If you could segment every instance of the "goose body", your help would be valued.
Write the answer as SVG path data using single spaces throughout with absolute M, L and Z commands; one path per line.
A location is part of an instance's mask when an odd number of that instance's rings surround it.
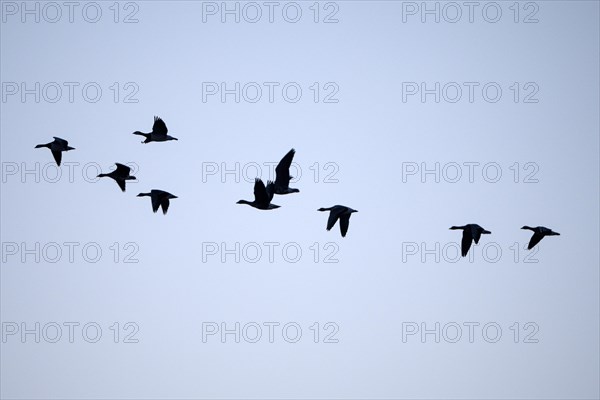
M 130 167 L 119 163 L 115 163 L 117 168 L 111 172 L 107 174 L 102 173 L 97 176 L 99 178 L 104 177 L 108 177 L 113 178 L 124 193 L 126 189 L 126 180 L 135 180 L 136 177 L 130 175 Z
M 167 192 L 162 190 L 153 189 L 150 193 L 141 193 L 136 196 L 138 197 L 142 197 L 146 196 L 151 197 L 152 207 L 154 213 L 156 213 L 161 206 L 164 215 L 166 214 L 170 204 L 170 199 L 174 199 L 179 197 Z
M 261 210 L 269 210 L 281 207 L 271 203 L 274 193 L 274 183 L 270 181 L 267 181 L 267 186 L 265 186 L 263 182 L 260 178 L 255 178 L 254 193 L 255 200 L 251 202 L 246 200 L 239 200 L 236 204 L 245 204 Z
M 151 133 L 145 133 L 138 131 L 133 132 L 133 134 L 138 135 L 144 136 L 146 138 L 142 143 L 146 144 L 152 142 L 162 142 L 172 140 L 178 140 L 177 138 L 167 135 L 168 130 L 164 121 L 160 117 L 154 116 L 154 122 Z
M 290 175 L 289 171 L 293 158 L 295 154 L 295 150 L 291 149 L 280 161 L 275 170 L 276 172 L 276 178 L 274 184 L 274 194 L 282 195 L 299 192 L 299 189 L 289 187 L 289 183 L 292 178 Z
M 45 144 L 39 144 L 34 147 L 37 148 L 41 148 L 45 147 L 50 149 L 57 164 L 59 166 L 61 165 L 62 155 L 62 151 L 68 151 L 76 149 L 69 146 L 67 141 L 58 137 L 53 137 L 55 140 L 52 142 Z
M 340 229 L 342 237 L 345 237 L 348 230 L 349 225 L 349 221 L 351 214 L 358 211 L 342 205 L 337 205 L 327 208 L 320 208 L 316 211 L 322 211 L 320 212 L 328 211 L 330 212 L 326 228 L 329 232 L 337 221 L 339 218 L 340 224 Z
M 476 224 L 468 224 L 464 226 L 453 226 L 448 229 L 455 230 L 463 230 L 463 233 L 461 247 L 461 253 L 464 258 L 467 255 L 473 240 L 477 245 L 479 241 L 482 234 L 491 234 L 491 232 L 486 230 L 480 226 Z
M 528 245 L 528 250 L 530 250 L 537 244 L 546 236 L 550 236 L 561 235 L 557 232 L 555 232 L 548 228 L 542 226 L 532 227 L 524 226 L 520 229 L 525 229 L 530 230 L 534 232 L 533 236 L 532 236 Z

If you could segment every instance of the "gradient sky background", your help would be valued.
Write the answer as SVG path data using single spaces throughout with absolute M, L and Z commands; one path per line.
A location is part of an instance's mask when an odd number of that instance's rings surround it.
M 96 24 L 84 21 L 81 2 L 69 24 L 67 7 L 58 23 L 22 21 L 2 2 L 1 44 L 3 99 L 1 104 L 2 218 L 1 319 L 4 325 L 78 322 L 73 343 L 68 342 L 66 327 L 58 343 L 9 335 L 1 345 L 1 397 L 8 398 L 599 398 L 599 3 L 594 1 L 539 1 L 521 10 L 516 24 L 510 2 L 499 2 L 503 15 L 496 24 L 484 21 L 481 2 L 470 24 L 466 6 L 458 23 L 420 21 L 420 13 L 403 19 L 404 2 L 339 1 L 320 12 L 321 23 L 313 22 L 313 2 L 297 2 L 303 10 L 299 23 L 288 23 L 281 17 L 282 1 L 269 24 L 266 5 L 259 23 L 221 21 L 219 13 L 203 22 L 203 2 L 137 1 L 136 23 L 121 22 L 135 7 L 120 3 L 119 23 L 113 22 L 112 2 L 100 2 L 102 17 Z M 206 163 L 240 164 L 276 162 L 293 146 L 302 175 L 294 185 L 301 193 L 273 199 L 281 208 L 266 213 L 234 202 L 252 198 L 252 183 L 233 175 L 201 177 Z M 273 104 L 265 96 L 257 103 L 212 97 L 202 102 L 202 83 L 297 82 L 304 91 L 298 103 L 287 103 L 277 88 Z M 402 163 L 435 164 L 475 162 L 500 164 L 503 177 L 496 183 L 485 182 L 479 166 L 472 184 L 464 173 L 457 184 L 413 175 L 402 181 Z M 472 248 L 474 259 L 447 260 L 403 255 L 405 243 L 425 243 L 430 248 L 460 242 L 460 233 L 447 228 L 474 222 L 493 232 Z M 480 82 L 472 104 L 466 95 L 456 104 L 413 96 L 402 102 L 402 82 Z M 269 343 L 266 327 L 258 344 L 213 336 L 202 342 L 202 322 L 236 324 L 278 322 L 274 343 Z M 402 322 L 480 323 L 470 344 L 466 327 L 458 343 L 413 336 L 402 342 Z M 7 95 L 7 83 L 80 82 L 72 104 L 65 89 L 57 103 Z M 203 242 L 227 245 L 278 242 L 274 263 L 269 262 L 266 246 L 258 263 L 211 255 L 203 262 Z M 88 177 L 112 168 L 114 162 L 135 163 L 137 180 L 123 194 L 110 179 L 88 182 L 81 171 L 88 165 Z M 36 244 L 60 243 L 63 255 L 56 264 L 8 254 L 9 243 Z M 54 136 L 65 138 L 76 150 L 63 154 L 63 162 L 75 163 L 72 183 L 64 164 L 59 182 L 50 182 L 55 170 L 49 150 L 33 148 Z M 327 215 L 315 211 L 338 203 L 355 208 L 348 235 L 342 239 L 338 227 L 325 231 Z M 142 144 L 132 131 L 150 131 L 154 114 L 163 117 L 177 142 Z M 545 225 L 562 234 L 541 241 L 535 263 L 524 263 L 531 232 L 518 229 L 523 225 Z M 152 213 L 149 199 L 134 197 L 155 187 L 177 195 L 166 216 Z M 313 102 L 312 83 L 336 82 L 338 103 Z M 298 343 L 286 343 L 279 328 L 289 322 L 298 322 L 304 332 Z M 100 325 L 104 334 L 96 344 L 83 341 L 80 328 L 91 321 Z M 479 328 L 492 321 L 504 330 L 498 343 L 486 343 Z M 498 103 L 482 99 L 481 85 L 496 81 L 504 91 Z M 84 101 L 80 87 L 94 81 L 104 90 L 98 103 Z M 85 243 L 97 243 L 104 253 L 97 263 L 86 262 L 80 252 Z M 286 262 L 280 251 L 289 242 L 303 249 L 300 262 Z M 485 261 L 481 252 L 487 242 L 503 250 L 498 262 Z M 137 343 L 122 343 L 126 322 L 138 324 Z M 323 343 L 324 323 L 336 323 L 338 343 Z M 123 263 L 125 243 L 136 242 L 138 263 Z M 123 103 L 126 82 L 136 83 L 138 103 Z M 337 183 L 323 183 L 326 162 L 338 165 Z M 523 103 L 527 81 L 538 85 L 537 103 Z M 538 183 L 524 183 L 526 162 L 536 163 Z M 523 343 L 527 321 L 537 324 L 536 343 Z M 337 263 L 323 263 L 326 243 L 337 245 Z M 70 263 L 64 241 L 81 243 Z M 319 321 L 322 333 L 317 344 L 309 327 Z M 516 103 L 509 87 L 519 81 L 522 94 Z M 114 343 L 110 325 L 121 323 L 119 343 Z M 116 81 L 122 89 L 117 104 L 109 87 Z M 116 241 L 122 250 L 116 263 L 109 247 Z M 517 321 L 521 327 L 517 344 L 509 327 Z M 321 22 L 337 6 L 337 23 Z M 536 23 L 522 23 L 537 4 Z M 518 161 L 521 171 L 518 184 L 510 167 Z M 20 177 L 21 168 L 36 168 L 41 172 Z M 317 183 L 310 168 L 317 162 L 321 171 Z M 320 246 L 319 263 L 313 260 L 312 244 Z M 520 244 L 518 263 L 510 246 Z M 17 175 L 6 172 L 17 165 Z

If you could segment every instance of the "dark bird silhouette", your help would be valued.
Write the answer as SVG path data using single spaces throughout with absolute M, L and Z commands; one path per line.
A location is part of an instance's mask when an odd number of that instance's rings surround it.
M 292 178 L 290 175 L 289 171 L 293 158 L 295 154 L 295 150 L 291 149 L 281 160 L 275 169 L 276 173 L 275 186 L 275 194 L 282 195 L 299 192 L 299 189 L 289 187 L 289 183 Z
M 255 178 L 254 193 L 255 200 L 251 202 L 246 200 L 240 200 L 235 204 L 246 204 L 258 209 L 263 210 L 269 210 L 281 207 L 271 203 L 274 193 L 274 183 L 271 181 L 267 181 L 267 185 L 265 188 L 264 182 L 259 178 Z
M 524 226 L 520 229 L 526 229 L 530 230 L 534 232 L 533 236 L 532 236 L 528 245 L 528 250 L 530 250 L 537 244 L 546 236 L 553 236 L 560 235 L 560 233 L 552 231 L 551 229 L 542 226 L 532 227 Z
M 476 224 L 468 224 L 464 226 L 453 226 L 448 229 L 455 230 L 462 229 L 463 231 L 461 250 L 462 256 L 465 257 L 469 250 L 473 240 L 477 245 L 480 239 L 481 234 L 491 234 L 491 232 L 486 230 L 480 226 Z
M 149 193 L 141 193 L 136 196 L 139 197 L 147 196 L 151 197 L 152 207 L 154 214 L 158 211 L 159 206 L 162 208 L 163 214 L 166 214 L 170 204 L 169 199 L 174 199 L 179 197 L 167 192 L 160 190 L 154 189 Z
M 39 144 L 34 147 L 37 148 L 41 148 L 46 147 L 50 149 L 57 164 L 59 166 L 61 165 L 62 153 L 64 151 L 74 150 L 75 148 L 68 146 L 68 141 L 65 140 L 58 137 L 53 137 L 55 140 L 52 142 L 45 144 Z
M 336 205 L 328 208 L 319 208 L 318 211 L 330 211 L 326 229 L 330 231 L 339 218 L 340 224 L 340 228 L 342 237 L 345 237 L 348 230 L 349 225 L 349 221 L 351 214 L 358 211 L 345 206 L 340 205 Z
M 96 176 L 99 178 L 104 177 L 108 177 L 113 178 L 124 193 L 126 189 L 126 180 L 135 180 L 136 177 L 130 175 L 130 167 L 119 163 L 115 163 L 117 168 L 111 172 L 107 174 L 102 173 Z
M 160 117 L 154 116 L 154 122 L 151 133 L 145 133 L 138 131 L 133 132 L 133 134 L 138 135 L 144 136 L 145 140 L 141 143 L 158 142 L 162 142 L 172 140 L 179 140 L 171 136 L 167 135 L 168 130 L 164 121 Z

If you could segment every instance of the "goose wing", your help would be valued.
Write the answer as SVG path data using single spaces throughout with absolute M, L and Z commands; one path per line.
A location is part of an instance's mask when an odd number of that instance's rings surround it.
M 170 203 L 169 199 L 168 197 L 164 197 L 160 202 L 161 207 L 164 215 L 165 214 L 166 214 L 168 210 Z
M 348 213 L 341 216 L 340 215 L 339 221 L 340 219 L 340 228 L 342 236 L 343 237 L 345 237 L 348 230 L 349 224 L 349 220 L 351 215 L 352 214 Z
M 476 245 L 479 241 L 481 237 L 481 231 L 474 231 L 473 234 L 473 239 Z
M 281 160 L 275 169 L 276 173 L 276 178 L 275 182 L 277 186 L 285 187 L 287 188 L 289 184 L 290 179 L 291 179 L 289 171 L 293 158 L 295 154 L 295 150 L 291 149 Z
M 116 173 L 118 176 L 127 177 L 129 176 L 131 168 L 125 165 L 119 163 L 115 163 L 116 165 Z
M 158 193 L 151 193 L 151 199 L 153 212 L 156 213 L 161 203 Z
M 272 200 L 274 195 L 275 189 L 275 183 L 271 181 L 268 181 L 266 187 L 266 191 L 268 196 L 269 202 L 269 204 Z
M 126 190 L 126 181 L 121 179 L 115 179 L 116 182 L 122 191 L 125 192 Z
M 328 231 L 332 229 L 332 228 L 335 224 L 337 220 L 340 216 L 340 211 L 334 208 L 334 209 L 331 210 L 330 213 L 327 224 L 327 229 Z
M 51 150 L 51 151 L 56 162 L 59 167 L 61 164 L 62 157 L 62 153 L 61 151 Z
M 532 249 L 535 245 L 539 243 L 545 235 L 537 232 L 535 232 L 532 236 L 528 245 L 528 250 Z
M 266 188 L 262 180 L 256 177 L 255 181 L 254 190 L 255 202 L 261 204 L 268 204 L 270 201 Z
M 60 145 L 60 146 L 64 148 L 68 147 L 68 141 L 58 137 L 52 137 L 54 138 L 56 143 Z
M 164 121 L 159 117 L 155 116 L 154 118 L 154 122 L 152 130 L 153 133 L 157 134 L 166 135 L 168 131 L 168 130 Z
M 470 232 L 466 229 L 464 229 L 463 232 L 461 246 L 461 253 L 464 258 L 467 254 L 471 246 L 473 237 L 472 236 L 471 232 Z

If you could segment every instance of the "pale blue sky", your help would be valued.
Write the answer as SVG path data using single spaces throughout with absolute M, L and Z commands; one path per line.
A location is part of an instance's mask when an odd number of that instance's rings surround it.
M 86 343 L 78 330 L 73 344 L 68 342 L 66 326 L 58 343 L 7 335 L 0 357 L 2 398 L 599 398 L 599 4 L 594 1 L 540 1 L 522 9 L 515 24 L 513 2 L 498 2 L 503 14 L 498 23 L 485 22 L 478 7 L 470 24 L 466 13 L 458 23 L 420 21 L 420 14 L 402 16 L 415 3 L 350 1 L 320 4 L 320 20 L 333 11 L 338 23 L 314 23 L 314 2 L 297 2 L 303 13 L 299 23 L 285 22 L 278 7 L 270 24 L 266 5 L 259 23 L 220 21 L 219 15 L 202 15 L 213 3 L 144 1 L 120 5 L 119 23 L 114 22 L 113 2 L 99 2 L 103 14 L 98 23 L 85 22 L 78 7 L 70 24 L 66 7 L 57 23 L 21 18 L 21 2 L 2 2 L 1 34 L 2 117 L 0 123 L 2 254 L 0 310 L 5 332 L 14 323 L 98 323 L 104 334 L 97 343 Z M 252 183 L 214 176 L 202 180 L 203 166 L 276 162 L 293 146 L 302 175 L 294 185 L 301 193 L 274 197 L 280 208 L 266 213 L 234 202 L 252 198 Z M 498 183 L 487 183 L 479 173 L 473 182 L 422 182 L 419 175 L 402 182 L 402 163 L 499 163 L 503 175 Z M 464 337 L 457 343 L 425 341 L 415 336 L 402 343 L 402 322 L 498 324 L 504 330 L 500 341 L 488 344 L 479 333 L 472 344 Z M 264 337 L 257 343 L 212 337 L 202 342 L 202 322 L 300 324 L 304 334 L 298 344 L 287 343 L 279 333 L 272 344 Z M 486 102 L 476 87 L 475 100 L 452 103 L 413 96 L 402 102 L 403 82 L 478 83 L 496 82 L 504 91 L 498 103 Z M 471 249 L 475 261 L 421 260 L 421 253 L 403 260 L 403 244 L 460 243 L 460 233 L 447 228 L 474 222 L 493 232 Z M 203 102 L 202 82 L 233 83 L 296 82 L 304 91 L 298 103 L 285 102 L 277 88 L 273 104 L 265 96 L 255 103 L 214 96 Z M 266 251 L 258 262 L 221 260 L 220 253 L 203 261 L 202 246 L 213 242 L 233 249 L 237 241 L 241 248 L 250 243 L 278 242 L 275 262 L 269 262 Z M 74 180 L 69 183 L 66 163 L 57 184 L 31 174 L 20 178 L 22 168 L 53 172 L 51 152 L 33 147 L 54 137 L 63 137 L 77 150 L 63 154 L 63 163 L 73 162 Z M 82 177 L 83 167 L 108 171 L 115 162 L 136 164 L 138 180 L 123 193 L 107 178 L 92 184 Z M 341 203 L 360 211 L 351 218 L 348 235 L 341 239 L 338 227 L 325 231 L 327 216 L 315 209 Z M 56 81 L 65 90 L 57 103 L 9 94 L 14 82 L 32 88 Z M 22 242 L 31 248 L 59 242 L 64 253 L 57 263 L 21 261 Z M 531 232 L 518 229 L 524 225 L 545 225 L 562 234 L 541 241 L 535 263 L 523 263 Z M 162 117 L 177 142 L 142 144 L 132 131 L 150 131 L 154 114 Z M 149 199 L 134 196 L 154 188 L 177 194 L 166 216 L 152 213 Z M 318 81 L 322 101 L 328 81 L 337 84 L 336 103 L 314 102 L 311 86 Z M 103 253 L 97 264 L 83 260 L 81 247 L 95 242 Z M 82 98 L 81 87 L 93 81 L 103 90 L 98 103 Z M 280 249 L 291 242 L 304 252 L 297 263 L 286 262 Z M 499 262 L 481 259 L 486 242 L 503 249 Z M 122 343 L 126 322 L 136 322 L 138 343 Z M 537 343 L 523 343 L 526 322 L 538 324 Z M 327 321 L 337 323 L 336 343 L 322 343 Z M 338 183 L 324 183 L 325 163 L 336 163 Z M 523 183 L 527 161 L 537 164 L 536 183 Z M 523 103 L 528 81 L 537 84 L 536 103 Z M 64 242 L 80 242 L 70 264 Z M 323 263 L 330 241 L 339 263 Z M 320 343 L 314 343 L 310 326 L 320 322 Z M 72 104 L 64 82 L 78 82 Z M 110 327 L 120 322 L 120 343 L 114 343 Z M 519 343 L 514 343 L 511 325 L 520 323 Z M 520 183 L 513 183 L 513 164 L 521 167 Z M 138 263 L 121 262 L 133 248 Z M 122 102 L 135 87 L 137 103 Z M 526 15 L 535 12 L 538 23 L 522 23 Z M 513 100 L 515 81 L 520 84 L 519 102 Z M 318 183 L 313 180 L 315 162 L 321 168 Z M 121 22 L 132 11 L 138 23 Z M 521 245 L 518 263 L 510 246 Z M 117 264 L 113 261 L 115 241 L 120 247 Z M 115 81 L 120 88 L 117 104 L 113 101 Z M 16 255 L 9 254 L 12 242 L 20 246 Z M 314 261 L 314 242 L 321 250 Z

